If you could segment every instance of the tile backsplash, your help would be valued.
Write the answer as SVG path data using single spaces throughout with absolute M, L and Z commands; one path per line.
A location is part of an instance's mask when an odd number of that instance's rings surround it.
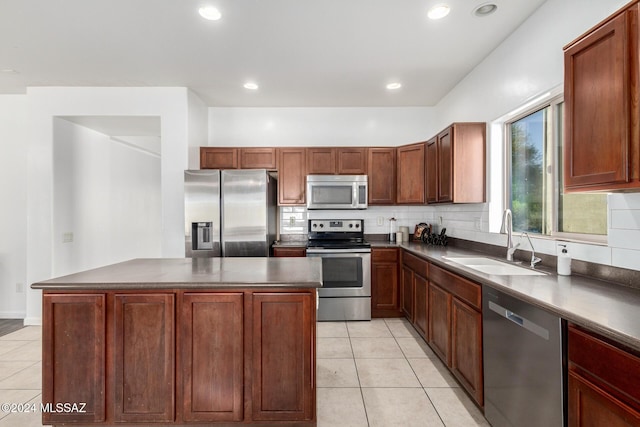
M 308 210 L 304 207 L 280 207 L 280 234 L 299 235 L 307 234 L 307 219 L 364 219 L 365 234 L 389 234 L 389 218 L 396 218 L 396 229 L 401 226 L 408 226 L 411 234 L 416 224 L 423 222 L 432 224 L 434 231 L 439 232 L 443 227 L 447 228 L 446 234 L 455 238 L 502 246 L 506 245 L 506 236 L 490 230 L 489 223 L 489 203 L 479 204 L 445 205 L 433 206 L 371 206 L 365 210 Z M 608 244 L 595 244 L 576 242 L 567 242 L 567 247 L 572 258 L 588 262 L 640 271 L 640 193 L 608 194 Z M 536 252 L 557 256 L 557 241 L 547 237 L 531 236 Z M 528 242 L 521 241 L 521 247 L 529 250 Z M 515 240 L 520 242 L 519 234 Z

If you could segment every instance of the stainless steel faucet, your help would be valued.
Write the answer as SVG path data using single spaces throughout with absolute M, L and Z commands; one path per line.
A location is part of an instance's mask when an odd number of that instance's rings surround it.
M 510 209 L 505 209 L 503 214 L 502 225 L 500 233 L 507 234 L 507 253 L 506 257 L 507 261 L 513 261 L 513 255 L 520 243 L 513 244 L 512 234 L 513 230 L 512 221 L 512 213 Z
M 536 264 L 542 261 L 541 258 L 535 256 L 535 251 L 528 233 L 527 232 L 523 232 L 521 236 L 522 237 L 526 235 L 527 238 L 532 252 L 530 267 L 534 269 Z

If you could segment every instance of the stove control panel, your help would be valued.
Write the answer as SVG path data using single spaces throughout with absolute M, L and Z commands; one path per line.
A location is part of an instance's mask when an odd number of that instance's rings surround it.
M 347 220 L 309 220 L 309 231 L 312 232 L 324 231 L 329 232 L 361 232 L 363 229 L 363 220 L 359 219 L 353 220 L 352 218 Z

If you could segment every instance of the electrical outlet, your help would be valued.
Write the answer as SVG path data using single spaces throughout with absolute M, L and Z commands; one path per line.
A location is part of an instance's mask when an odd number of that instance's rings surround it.
M 384 224 L 384 218 L 382 216 L 378 216 L 377 219 L 377 226 L 383 226 Z
M 16 283 L 16 293 L 23 293 L 24 291 L 24 284 L 22 283 Z
M 65 243 L 69 243 L 73 242 L 74 236 L 73 237 L 73 232 L 64 232 L 62 236 L 62 242 Z
M 295 218 L 296 220 L 295 216 L 290 216 L 289 219 L 289 226 L 293 227 L 294 225 L 295 227 Z
M 438 223 L 441 227 L 443 224 L 443 220 L 442 216 L 439 216 L 438 219 Z
M 476 230 L 480 231 L 481 229 L 481 219 L 480 217 L 476 217 L 475 220 L 474 225 Z

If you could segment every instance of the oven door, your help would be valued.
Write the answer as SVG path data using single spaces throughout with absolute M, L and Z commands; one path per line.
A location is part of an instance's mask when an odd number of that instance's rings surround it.
M 322 257 L 323 285 L 318 291 L 320 297 L 371 297 L 371 255 L 370 250 L 366 251 L 358 252 L 352 249 L 329 249 L 307 248 L 307 257 Z

